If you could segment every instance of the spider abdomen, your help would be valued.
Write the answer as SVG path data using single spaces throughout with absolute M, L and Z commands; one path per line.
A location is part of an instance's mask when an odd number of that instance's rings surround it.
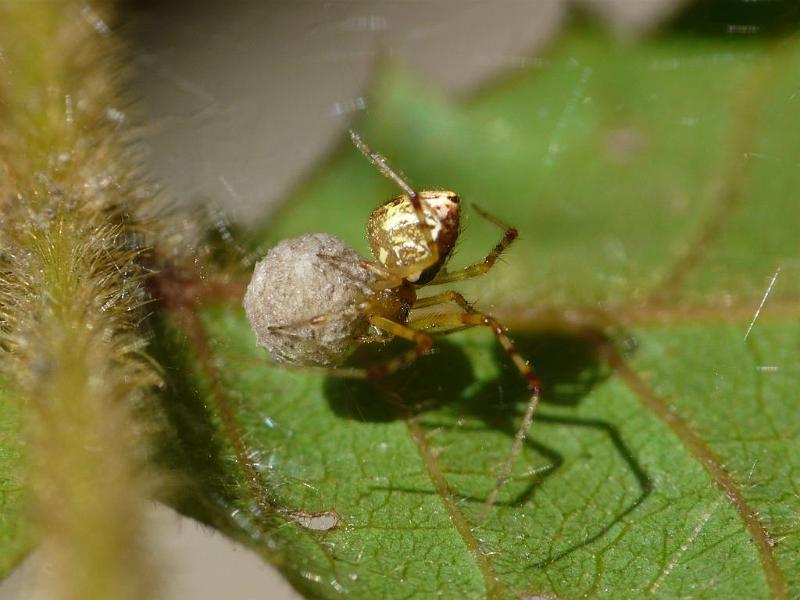
M 445 190 L 421 190 L 418 194 L 425 220 L 425 226 L 429 228 L 431 240 L 436 246 L 438 257 L 432 263 L 432 253 L 411 200 L 407 194 L 396 197 L 375 209 L 370 216 L 368 224 L 368 239 L 374 258 L 391 273 L 410 271 L 411 275 L 404 277 L 412 282 L 422 284 L 431 280 L 446 262 L 455 245 L 460 229 L 460 199 L 455 193 Z M 418 270 L 413 269 L 417 265 L 421 265 Z
M 351 247 L 335 237 L 327 234 L 307 234 L 299 237 L 281 241 L 256 265 L 253 276 L 244 298 L 244 308 L 257 339 L 257 344 L 267 349 L 276 361 L 298 365 L 333 366 L 340 365 L 358 344 L 358 337 L 366 334 L 369 324 L 367 316 L 357 309 L 358 304 L 371 295 L 370 285 L 374 279 L 373 274 L 358 264 L 363 259 Z

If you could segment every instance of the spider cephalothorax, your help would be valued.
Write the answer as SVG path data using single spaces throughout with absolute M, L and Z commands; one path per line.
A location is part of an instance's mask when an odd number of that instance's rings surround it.
M 374 378 L 393 373 L 427 353 L 432 346 L 434 333 L 444 334 L 470 327 L 489 327 L 526 382 L 532 394 L 508 457 L 499 472 L 496 485 L 486 500 L 486 511 L 494 504 L 501 486 L 509 477 L 527 435 L 539 398 L 539 381 L 507 335 L 504 327 L 492 316 L 478 311 L 456 291 L 446 291 L 418 298 L 418 292 L 428 286 L 449 283 L 482 275 L 492 268 L 500 254 L 517 238 L 517 230 L 476 207 L 481 216 L 504 230 L 503 238 L 481 261 L 455 271 L 445 269 L 460 232 L 460 199 L 454 192 L 440 189 L 415 190 L 387 164 L 385 157 L 369 148 L 357 133 L 350 132 L 355 146 L 385 175 L 405 192 L 375 209 L 368 219 L 367 236 L 375 261 L 364 260 L 342 241 L 323 234 L 310 234 L 280 243 L 259 263 L 245 299 L 245 307 L 259 343 L 269 349 L 275 359 L 304 367 L 336 368 L 328 371 L 339 376 Z M 358 343 L 385 341 L 393 336 L 413 342 L 414 347 L 390 359 L 366 368 L 340 367 Z M 430 312 L 418 314 L 415 310 L 451 304 L 457 312 Z

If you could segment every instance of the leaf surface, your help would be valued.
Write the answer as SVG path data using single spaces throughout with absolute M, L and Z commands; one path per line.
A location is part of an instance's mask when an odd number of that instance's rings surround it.
M 457 102 L 393 65 L 383 65 L 357 129 L 417 186 L 451 188 L 517 227 L 522 237 L 488 275 L 460 286 L 469 298 L 508 323 L 521 351 L 542 375 L 545 399 L 511 480 L 484 522 L 479 513 L 511 444 L 527 395 L 519 377 L 488 331 L 465 331 L 439 340 L 437 352 L 382 383 L 365 383 L 268 367 L 237 302 L 213 302 L 163 325 L 174 343 L 163 355 L 174 370 L 172 418 L 179 436 L 171 460 L 184 461 L 194 485 L 179 506 L 260 550 L 310 596 L 361 598 L 687 597 L 700 598 L 786 598 L 800 595 L 800 413 L 798 409 L 800 264 L 797 245 L 800 138 L 799 46 L 793 38 L 718 39 L 671 34 L 633 46 L 619 44 L 589 30 L 577 29 L 519 74 Z M 334 233 L 365 253 L 364 226 L 370 210 L 396 192 L 347 144 L 293 195 L 279 219 L 253 236 L 259 245 L 316 230 Z M 455 264 L 479 260 L 501 234 L 472 213 Z M 237 465 L 225 421 L 232 414 L 242 426 L 241 445 L 263 485 L 270 509 L 257 518 L 258 496 Z M 307 527 L 335 514 L 340 524 L 327 532 Z

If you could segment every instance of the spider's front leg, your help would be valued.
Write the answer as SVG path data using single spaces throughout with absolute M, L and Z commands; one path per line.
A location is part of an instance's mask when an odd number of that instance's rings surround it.
M 376 276 L 370 287 L 375 291 L 396 288 L 402 284 L 402 278 L 390 272 L 380 264 L 365 259 L 361 259 L 355 262 L 337 256 L 319 253 L 317 257 L 328 262 L 337 267 L 345 274 L 349 273 L 348 269 L 352 269 L 354 265 L 371 273 Z
M 491 330 L 524 379 L 531 394 L 526 410 L 507 457 L 499 471 L 495 486 L 484 502 L 484 507 L 479 517 L 479 521 L 483 521 L 495 503 L 501 489 L 511 475 L 514 466 L 521 452 L 540 400 L 541 382 L 527 362 L 520 354 L 503 326 L 494 317 L 477 311 L 460 314 L 431 315 L 412 320 L 409 325 L 416 329 L 445 329 L 444 334 L 452 333 L 454 328 L 462 329 L 466 327 L 486 327 Z
M 429 254 L 427 259 L 407 270 L 398 270 L 395 274 L 403 278 L 407 277 L 436 264 L 439 260 L 439 248 L 434 239 L 432 231 L 433 227 L 427 221 L 420 196 L 414 188 L 397 172 L 389 165 L 387 159 L 381 154 L 370 147 L 356 131 L 350 130 L 351 139 L 356 147 L 379 171 L 383 175 L 394 182 L 398 187 L 404 191 L 413 207 L 419 226 L 422 231 Z
M 482 261 L 475 263 L 457 271 L 449 272 L 444 269 L 437 275 L 431 283 L 435 285 L 450 283 L 478 276 L 487 272 L 492 268 L 500 256 L 512 243 L 518 236 L 518 232 L 516 228 L 510 226 L 474 204 L 473 207 L 480 216 L 504 230 L 504 234 L 502 238 Z

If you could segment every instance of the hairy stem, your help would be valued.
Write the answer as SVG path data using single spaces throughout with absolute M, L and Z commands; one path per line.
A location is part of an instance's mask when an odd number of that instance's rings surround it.
M 138 599 L 152 596 L 150 566 L 145 558 L 143 508 L 147 485 L 141 469 L 146 453 L 143 419 L 135 420 L 158 376 L 143 353 L 145 342 L 138 330 L 143 293 L 144 207 L 149 195 L 134 172 L 124 108 L 119 97 L 119 50 L 108 25 L 105 2 L 0 0 L 0 307 L 0 360 L 13 397 L 23 407 L 34 516 L 41 537 L 49 574 L 40 589 L 44 597 L 82 600 Z

